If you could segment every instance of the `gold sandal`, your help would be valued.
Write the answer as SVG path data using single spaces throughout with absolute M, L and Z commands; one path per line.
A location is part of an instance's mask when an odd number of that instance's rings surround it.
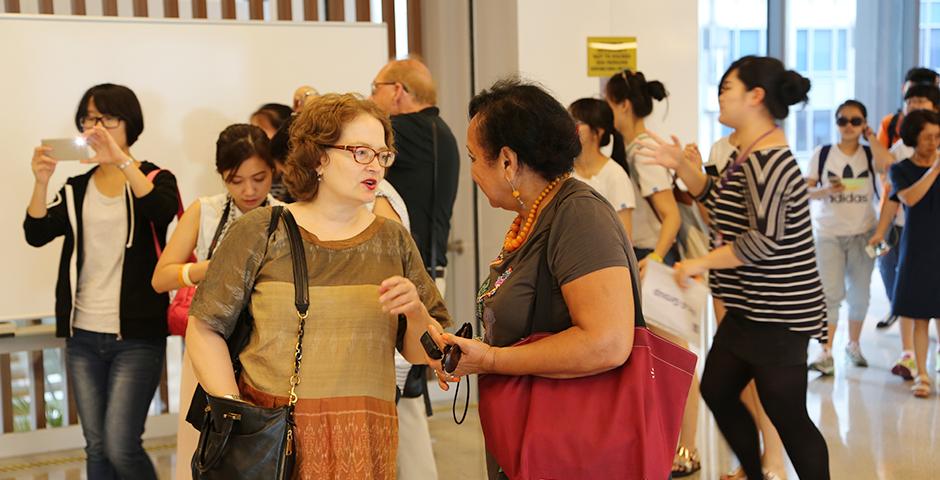
M 697 472 L 702 468 L 697 450 L 691 450 L 683 446 L 679 446 L 673 463 L 672 472 L 672 478 L 678 478 L 685 477 L 693 474 Z
M 911 390 L 914 396 L 918 398 L 925 398 L 929 397 L 932 392 L 932 386 L 929 377 L 920 375 L 916 378 L 912 387 L 911 386 Z

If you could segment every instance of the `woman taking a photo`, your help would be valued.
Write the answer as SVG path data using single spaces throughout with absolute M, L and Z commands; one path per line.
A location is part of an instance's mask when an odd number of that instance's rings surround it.
M 438 331 L 450 321 L 441 298 L 425 269 L 410 233 L 399 224 L 372 214 L 365 206 L 374 201 L 379 183 L 395 158 L 389 118 L 372 103 L 350 94 L 320 96 L 305 107 L 291 127 L 292 150 L 287 162 L 286 183 L 297 202 L 286 207 L 295 218 L 303 238 L 310 289 L 310 303 L 295 410 L 296 477 L 303 478 L 395 478 L 397 430 L 393 352 L 396 348 L 400 315 L 407 317 L 399 349 L 410 363 L 428 363 L 418 338 L 429 328 Z M 192 304 L 186 342 L 199 383 L 213 396 L 240 399 L 268 407 L 286 405 L 297 334 L 291 254 L 282 221 L 269 238 L 266 233 L 272 217 L 271 208 L 257 208 L 236 221 L 216 251 Z M 243 308 L 249 304 L 255 320 L 251 339 L 241 353 L 242 374 L 235 378 L 225 340 L 232 332 Z
M 161 379 L 166 348 L 168 295 L 155 292 L 149 284 L 157 259 L 155 240 L 163 244 L 168 226 L 178 209 L 176 178 L 168 171 L 160 171 L 150 180 L 147 175 L 158 169 L 157 165 L 136 160 L 129 150 L 143 131 L 143 115 L 136 95 L 127 87 L 104 83 L 88 90 L 79 103 L 74 123 L 97 155 L 82 162 L 98 164 L 88 172 L 68 179 L 53 201 L 47 205 L 48 183 L 58 164 L 50 147 L 38 146 L 31 161 L 35 182 L 24 225 L 26 241 L 38 248 L 64 235 L 56 290 L 56 336 L 66 338 L 66 364 L 85 440 L 87 478 L 102 479 L 132 478 L 157 479 L 154 467 L 140 441 L 152 398 Z
M 753 378 L 762 405 L 777 430 L 800 478 L 829 479 L 828 455 L 825 441 L 806 411 L 807 373 L 807 343 L 811 336 L 825 341 L 825 303 L 815 257 L 807 185 L 777 122 L 787 117 L 790 105 L 806 101 L 811 82 L 773 58 L 747 56 L 733 63 L 721 80 L 719 122 L 734 129 L 743 148 L 717 177 L 708 176 L 683 159 L 683 150 L 674 136 L 671 145 L 656 136 L 644 143 L 643 155 L 650 161 L 677 171 L 678 175 L 709 212 L 713 250 L 705 257 L 687 260 L 676 266 L 676 279 L 682 285 L 692 277 L 708 272 L 712 293 L 723 301 L 727 311 L 716 333 L 706 361 L 701 387 L 702 395 L 749 479 L 762 478 L 759 437 L 752 417 L 740 399 L 740 393 Z

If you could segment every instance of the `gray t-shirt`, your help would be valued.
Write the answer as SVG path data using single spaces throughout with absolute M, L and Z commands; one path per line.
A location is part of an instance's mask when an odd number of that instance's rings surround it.
M 485 342 L 497 346 L 510 346 L 528 335 L 528 321 L 533 309 L 539 266 L 543 253 L 547 250 L 547 267 L 553 278 L 551 306 L 552 318 L 546 323 L 552 332 L 562 331 L 572 325 L 571 318 L 561 292 L 561 286 L 582 276 L 607 267 L 635 265 L 632 248 L 619 218 L 609 203 L 589 186 L 575 179 L 569 179 L 560 186 L 557 194 L 544 208 L 537 220 L 528 240 L 516 251 L 502 254 L 491 266 L 489 276 L 480 287 L 477 304 L 477 314 L 483 322 Z M 623 285 L 624 295 L 631 291 L 631 285 Z M 634 273 L 632 280 L 637 281 Z

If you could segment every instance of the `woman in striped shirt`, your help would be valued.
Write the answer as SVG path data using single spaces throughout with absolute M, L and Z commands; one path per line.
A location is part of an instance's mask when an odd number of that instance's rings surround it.
M 744 152 L 735 153 L 720 176 L 708 176 L 683 159 L 682 147 L 674 136 L 670 144 L 655 136 L 644 144 L 649 161 L 674 169 L 709 211 L 713 249 L 707 256 L 676 264 L 676 279 L 681 284 L 710 270 L 711 291 L 728 307 L 707 358 L 701 385 L 702 395 L 749 479 L 764 478 L 760 461 L 760 447 L 755 423 L 740 399 L 741 390 L 753 379 L 763 406 L 778 431 L 800 479 L 829 479 L 827 444 L 806 411 L 806 349 L 810 336 L 826 342 L 824 297 L 817 267 L 806 183 L 777 122 L 787 117 L 790 105 L 806 101 L 811 82 L 794 71 L 788 71 L 777 58 L 745 56 L 732 64 L 721 81 L 719 122 L 736 130 Z

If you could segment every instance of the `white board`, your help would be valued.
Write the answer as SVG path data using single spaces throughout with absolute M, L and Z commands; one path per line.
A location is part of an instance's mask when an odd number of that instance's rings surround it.
M 107 82 L 125 85 L 135 91 L 142 105 L 145 129 L 131 151 L 135 158 L 152 161 L 176 174 L 186 206 L 198 196 L 218 193 L 224 188 L 214 169 L 215 140 L 225 125 L 248 121 L 250 114 L 265 102 L 290 103 L 294 88 L 308 83 L 322 92 L 357 92 L 367 96 L 372 79 L 387 60 L 387 39 L 385 25 L 364 23 L 220 22 L 55 16 L 0 15 L 0 89 L 4 97 L 0 126 L 0 157 L 3 161 L 0 188 L 0 204 L 3 208 L 0 238 L 3 271 L 0 292 L 0 320 L 40 318 L 53 315 L 55 285 L 62 239 L 38 249 L 26 245 L 22 224 L 34 182 L 30 167 L 31 151 L 44 138 L 75 136 L 74 115 L 81 96 L 91 86 Z M 86 171 L 91 167 L 63 161 L 49 184 L 49 197 L 53 196 L 67 177 Z

